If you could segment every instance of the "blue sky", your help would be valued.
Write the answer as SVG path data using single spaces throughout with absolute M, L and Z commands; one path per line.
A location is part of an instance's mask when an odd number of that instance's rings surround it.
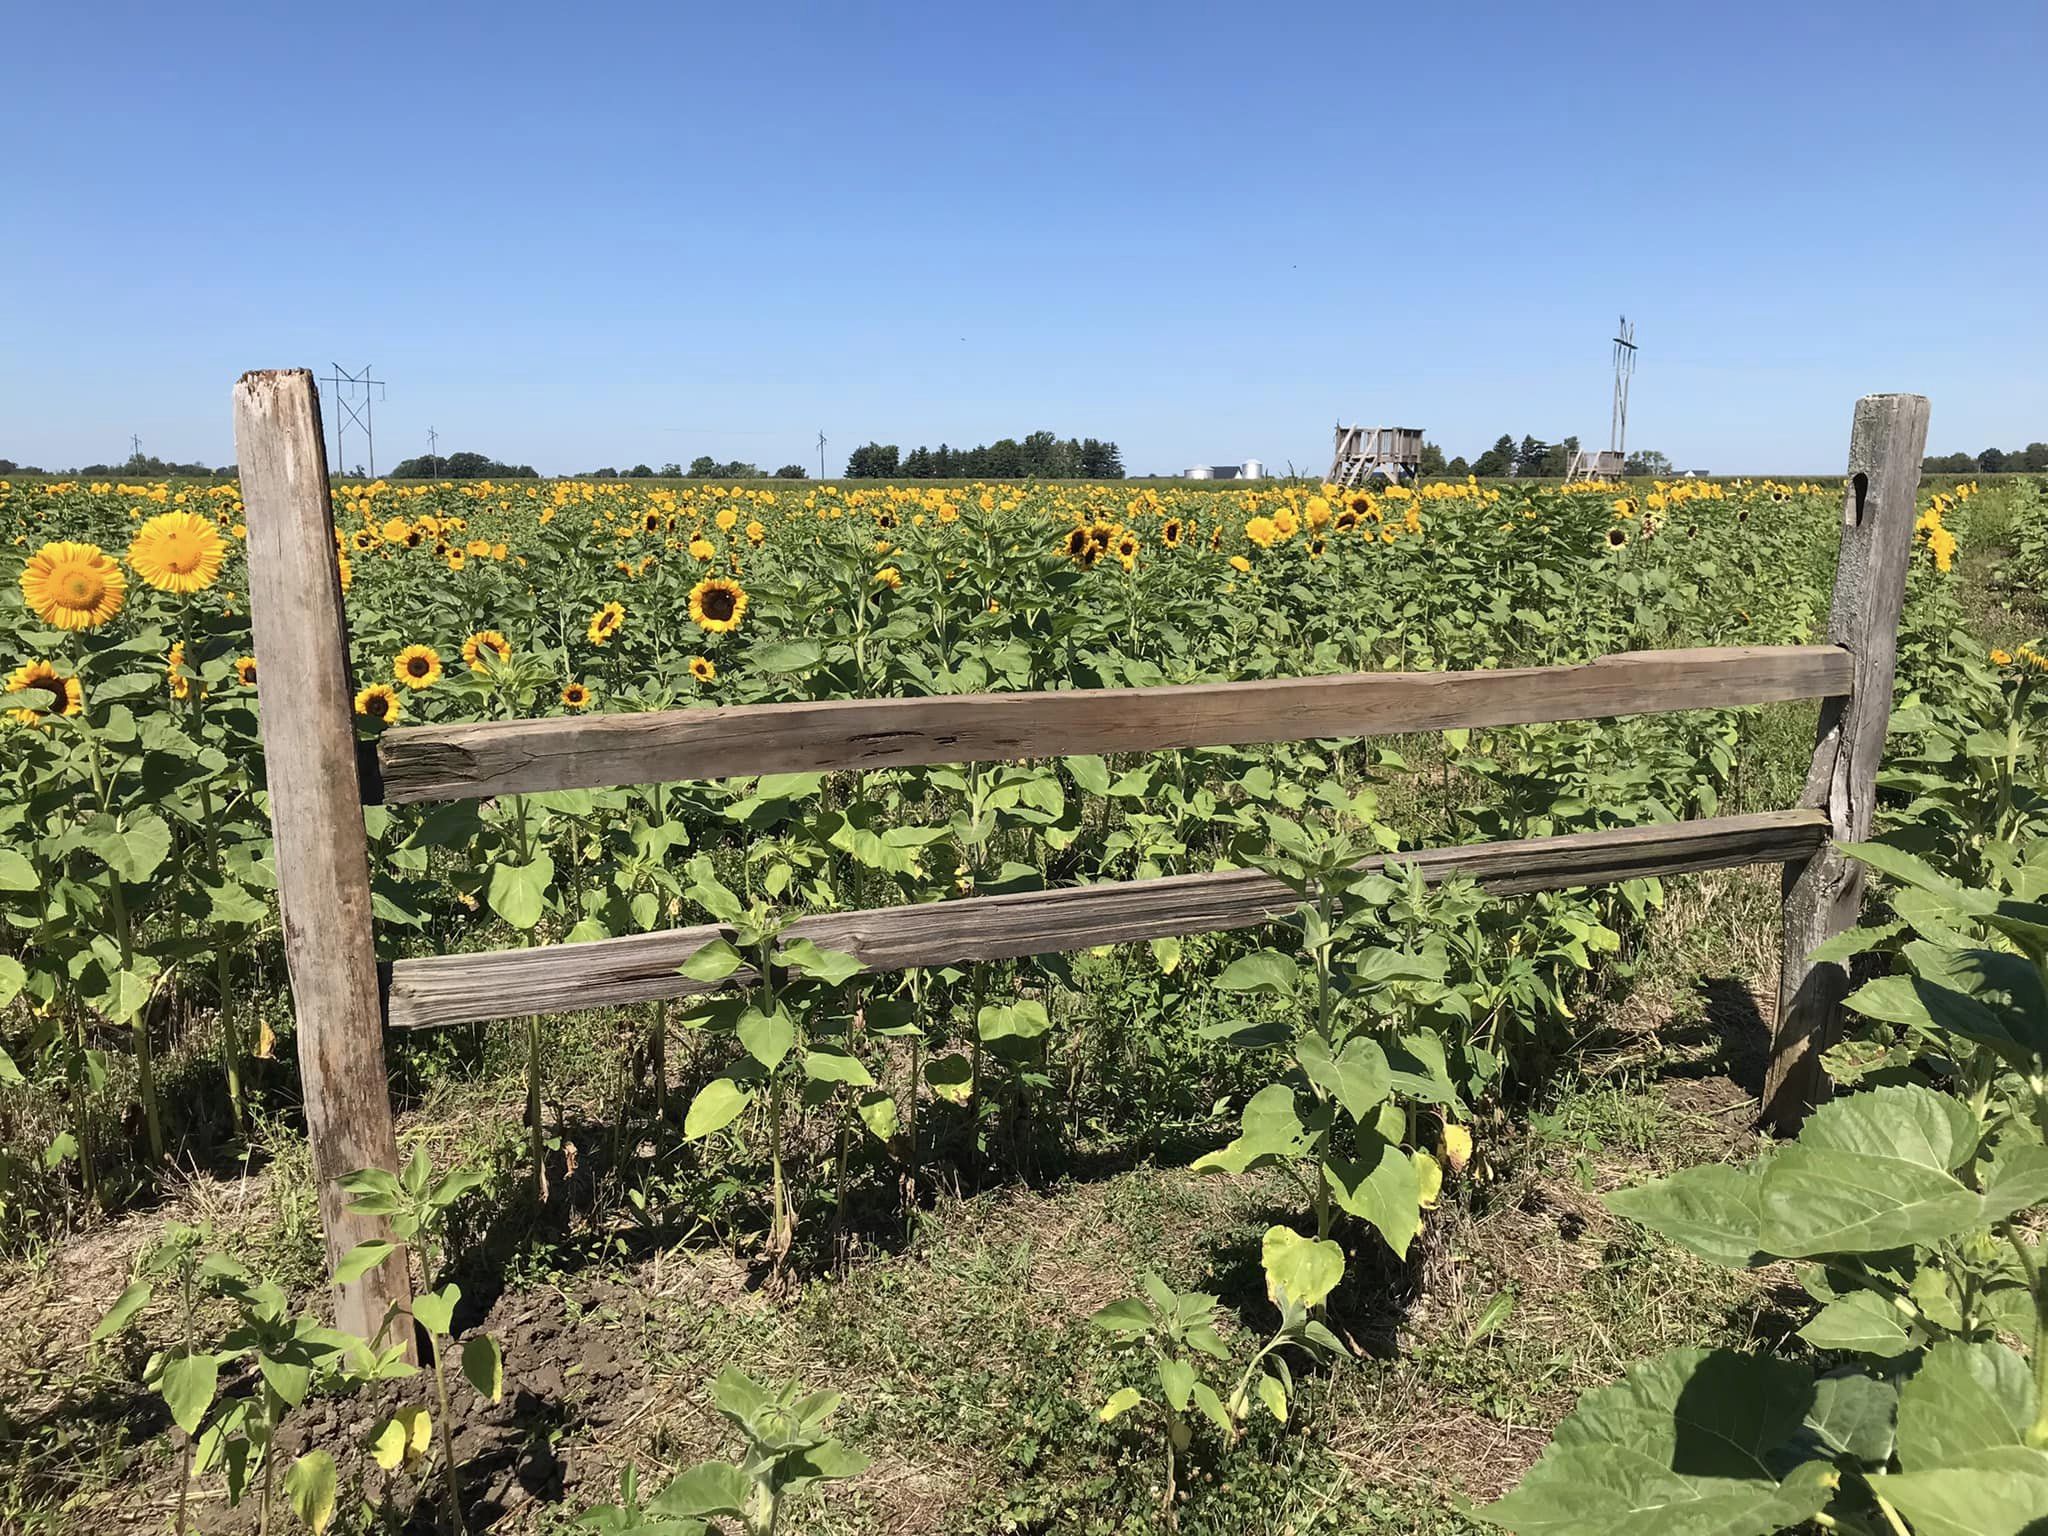
M 812 466 L 822 428 L 834 473 L 859 441 L 971 443 L 1038 428 L 1118 439 L 1133 472 L 1252 457 L 1321 470 L 1335 419 L 1422 425 L 1450 453 L 1474 454 L 1502 432 L 1606 440 L 1611 326 L 1626 310 L 1642 345 L 1629 441 L 1721 473 L 1838 470 L 1854 396 L 1899 388 L 1932 396 L 1934 451 L 2048 439 L 2048 121 L 2037 72 L 2048 51 L 2048 5 L 1918 5 L 962 6 L 24 4 L 9 15 L 9 81 L 0 94 L 0 456 L 58 466 L 125 455 L 131 432 L 157 455 L 229 460 L 228 386 L 246 367 L 374 363 L 389 392 L 376 414 L 380 468 L 439 440 L 563 472 L 710 455 Z

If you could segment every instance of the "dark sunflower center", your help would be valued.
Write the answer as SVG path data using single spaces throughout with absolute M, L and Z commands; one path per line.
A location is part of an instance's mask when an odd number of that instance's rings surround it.
M 735 605 L 733 596 L 727 589 L 715 588 L 705 594 L 702 604 L 705 614 L 712 619 L 721 621 L 731 618 Z

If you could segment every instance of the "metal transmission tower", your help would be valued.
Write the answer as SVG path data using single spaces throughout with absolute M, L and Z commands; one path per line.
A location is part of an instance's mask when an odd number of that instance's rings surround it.
M 1619 320 L 1617 336 L 1613 338 L 1615 378 L 1610 440 L 1610 449 L 1625 461 L 1625 443 L 1630 382 L 1634 371 L 1637 351 L 1632 324 L 1623 316 Z
M 429 463 L 431 475 L 438 476 L 439 472 L 438 457 L 438 432 L 430 425 L 428 434 L 430 445 Z
M 374 401 L 384 399 L 384 382 L 371 378 L 371 365 L 364 365 L 359 376 L 335 363 L 333 376 L 318 381 L 332 387 L 336 404 L 335 423 L 335 472 L 337 477 L 345 473 L 343 444 L 348 427 L 353 424 L 364 436 L 369 475 L 375 477 L 372 407 Z
M 131 458 L 137 460 L 141 459 L 141 448 L 139 435 L 131 434 Z
M 819 454 L 819 478 L 822 480 L 826 478 L 825 469 L 825 458 L 826 436 L 821 430 L 818 435 L 817 443 Z

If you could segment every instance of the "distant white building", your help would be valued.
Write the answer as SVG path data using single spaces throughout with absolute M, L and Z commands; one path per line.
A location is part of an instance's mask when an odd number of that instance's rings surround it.
M 1254 458 L 1237 465 L 1195 465 L 1184 470 L 1182 477 L 1193 480 L 1217 479 L 1221 480 L 1262 479 L 1267 475 L 1263 461 Z

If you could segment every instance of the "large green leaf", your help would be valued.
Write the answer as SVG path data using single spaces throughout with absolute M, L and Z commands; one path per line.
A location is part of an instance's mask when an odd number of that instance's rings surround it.
M 1551 1445 L 1514 1491 L 1481 1512 L 1489 1521 L 1528 1536 L 1767 1536 L 1799 1525 L 1826 1506 L 1832 1470 L 1824 1461 L 1800 1464 L 1782 1482 L 1772 1469 L 1772 1456 L 1798 1432 L 1815 1397 L 1811 1372 L 1791 1362 L 1724 1351 L 1681 1350 L 1635 1365 L 1620 1384 L 1590 1391 L 1559 1427 Z
M 169 825 L 159 816 L 147 811 L 114 816 L 103 812 L 89 819 L 81 828 L 80 841 L 103 860 L 124 883 L 139 883 L 154 873 L 171 851 L 173 840 Z
M 1360 1156 L 1354 1161 L 1326 1155 L 1322 1164 L 1322 1176 L 1342 1210 L 1374 1226 L 1398 1257 L 1405 1258 L 1410 1242 L 1422 1229 L 1422 1189 L 1416 1165 L 1397 1144 L 1370 1132 L 1360 1135 Z
M 1909 1327 L 1907 1316 L 1888 1298 L 1873 1291 L 1856 1291 L 1830 1301 L 1798 1333 L 1817 1348 L 1861 1353 L 1879 1358 L 1895 1358 L 1911 1351 L 1918 1344 Z
M 1989 1447 L 2022 1445 L 2036 1414 L 2037 1393 L 2028 1362 L 2001 1343 L 1945 1341 L 1930 1349 L 1919 1370 L 1906 1380 L 1900 1390 L 1897 1455 L 1903 1471 L 1913 1472 L 1958 1464 Z
M 324 1450 L 313 1450 L 299 1457 L 285 1475 L 285 1490 L 293 1513 L 314 1536 L 322 1536 L 332 1521 L 336 1510 L 337 1469 L 331 1454 Z
M 1872 1477 L 1872 1488 L 1910 1521 L 1914 1536 L 2041 1536 L 2048 1531 L 2048 1454 L 2024 1447 L 2010 1446 L 1978 1452 L 1948 1467 Z
M 1737 1168 L 1722 1164 L 1703 1164 L 1641 1186 L 1614 1191 L 1604 1200 L 1610 1210 L 1643 1225 L 1709 1261 L 1730 1268 L 1746 1268 L 1764 1261 L 1760 1243 L 1762 1178 L 1760 1170 Z
M 551 857 L 543 852 L 526 864 L 501 861 L 493 864 L 490 871 L 487 895 L 489 906 L 502 919 L 517 929 L 531 929 L 538 921 L 544 909 L 546 891 L 553 878 L 554 868 Z
M 744 1110 L 751 1099 L 751 1093 L 727 1076 L 710 1081 L 694 1098 L 686 1115 L 684 1133 L 686 1140 L 695 1140 L 712 1134 L 728 1125 Z
M 195 1434 L 206 1411 L 212 1402 L 217 1385 L 219 1364 L 215 1355 L 203 1352 L 174 1355 L 162 1367 L 159 1389 L 175 1423 L 188 1435 Z
M 1953 1035 L 1986 1045 L 2010 1058 L 2023 1059 L 2032 1049 L 2014 1037 L 2001 1016 L 1989 1006 L 1968 995 L 1915 976 L 1891 975 L 1870 981 L 1843 1000 L 1849 1009 L 1880 1021 L 1928 1031 L 1938 1039 Z
M 1919 1086 L 1882 1087 L 1833 1101 L 1815 1112 L 1796 1143 L 1781 1150 L 1764 1171 L 1761 1192 L 1761 1247 L 1770 1254 L 1797 1257 L 1829 1253 L 1859 1253 L 1934 1243 L 1984 1223 L 1984 1201 L 1950 1172 L 1976 1151 L 1977 1126 L 1967 1104 Z
M 1272 1226 L 1263 1237 L 1261 1258 L 1269 1297 L 1284 1313 L 1290 1300 L 1304 1308 L 1318 1307 L 1341 1280 L 1344 1268 L 1343 1248 L 1335 1242 L 1306 1237 L 1284 1226 Z
M 647 1513 L 664 1517 L 744 1516 L 754 1483 L 740 1468 L 724 1463 L 706 1462 L 689 1469 L 671 1481 L 646 1506 Z
M 1242 1131 L 1228 1146 L 1197 1158 L 1192 1166 L 1199 1171 L 1218 1170 L 1239 1173 L 1268 1161 L 1289 1159 L 1306 1154 L 1312 1144 L 1297 1112 L 1294 1090 L 1283 1084 L 1271 1084 L 1247 1102 L 1241 1117 Z
M 1814 1399 L 1801 1429 L 1825 1456 L 1846 1456 L 1866 1467 L 1880 1467 L 1889 1460 L 1894 1443 L 1898 1393 L 1890 1382 L 1858 1372 L 1826 1376 L 1815 1382 Z
M 1262 950 L 1238 958 L 1226 967 L 1215 983 L 1220 990 L 1258 993 L 1279 996 L 1291 994 L 1301 970 L 1291 957 L 1272 950 Z
M 1311 1083 L 1335 1099 L 1354 1121 L 1363 1122 L 1369 1112 L 1386 1099 L 1391 1089 L 1391 1075 L 1386 1055 L 1377 1042 L 1357 1037 L 1347 1040 L 1335 1054 L 1319 1034 L 1306 1034 L 1296 1045 L 1296 1058 Z
M 741 1044 L 762 1067 L 772 1072 L 788 1054 L 795 1041 L 795 1025 L 787 1009 L 778 1004 L 770 1011 L 751 1005 L 739 1016 L 736 1031 Z

